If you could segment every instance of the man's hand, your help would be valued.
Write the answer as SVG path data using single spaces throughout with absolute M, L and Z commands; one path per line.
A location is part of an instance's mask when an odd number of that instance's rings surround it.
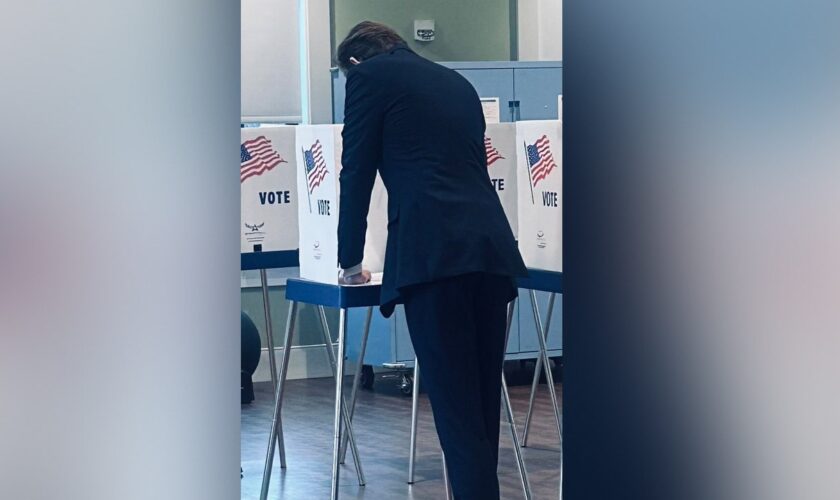
M 364 284 L 370 282 L 371 278 L 370 272 L 366 270 L 362 270 L 361 272 L 352 275 L 346 276 L 341 277 L 341 284 L 352 285 L 359 285 Z

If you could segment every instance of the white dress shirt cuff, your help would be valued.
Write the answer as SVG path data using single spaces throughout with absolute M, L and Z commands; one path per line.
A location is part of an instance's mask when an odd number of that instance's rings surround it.
M 341 276 L 342 278 L 350 276 L 361 273 L 363 269 L 362 263 L 360 263 L 356 265 L 346 269 L 342 269 Z

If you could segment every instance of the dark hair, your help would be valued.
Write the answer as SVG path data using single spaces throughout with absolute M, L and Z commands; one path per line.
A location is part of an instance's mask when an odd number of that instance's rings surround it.
M 383 24 L 370 21 L 363 21 L 352 28 L 346 37 L 337 48 L 337 62 L 340 69 L 346 73 L 351 66 L 350 58 L 354 57 L 361 61 L 389 51 L 395 46 L 405 42 L 394 30 Z

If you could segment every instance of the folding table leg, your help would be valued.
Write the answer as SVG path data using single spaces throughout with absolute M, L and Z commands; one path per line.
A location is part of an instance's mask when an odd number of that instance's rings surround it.
M 504 407 L 509 425 L 513 446 L 521 481 L 525 500 L 531 500 L 532 496 L 531 489 L 517 432 L 511 403 L 507 386 L 506 379 L 503 373 L 502 378 L 502 391 Z
M 341 394 L 342 400 L 339 408 L 343 417 L 357 474 L 359 486 L 365 486 L 365 479 L 354 435 L 348 410 L 346 403 L 343 399 L 343 379 L 344 367 L 346 327 L 346 309 L 340 309 L 339 341 L 339 352 L 337 357 L 332 349 L 332 341 L 324 307 L 318 306 L 320 319 L 322 324 L 322 333 L 324 337 L 325 346 L 334 377 L 336 377 L 339 385 L 342 389 Z M 338 448 L 336 448 L 336 456 L 338 456 Z
M 344 361 L 345 353 L 346 319 L 346 310 L 342 307 L 339 311 L 338 350 L 335 376 L 336 386 L 334 420 L 334 435 L 331 492 L 331 500 L 338 500 L 339 470 L 339 451 L 341 440 L 342 408 L 344 410 L 343 391 Z M 355 452 L 355 443 L 352 437 L 352 431 L 349 419 L 346 419 L 346 431 L 351 435 L 350 444 Z M 360 478 L 360 485 L 364 483 L 361 474 L 361 467 L 358 460 L 358 456 L 354 454 L 354 458 Z
M 443 479 L 445 491 L 445 496 L 447 500 L 454 500 L 454 498 L 449 478 L 447 465 L 445 455 L 443 451 L 441 453 L 442 461 Z
M 277 388 L 277 383 L 278 377 L 275 356 L 275 351 L 272 320 L 270 311 L 269 292 L 266 271 L 265 269 L 260 269 L 260 276 L 266 328 L 266 336 L 273 393 Z M 281 468 L 286 468 L 286 460 L 285 449 L 282 430 L 282 421 L 280 421 L 277 434 L 271 435 L 272 439 L 277 439 Z
M 550 369 L 550 362 L 547 351 L 545 335 L 542 330 L 542 324 L 536 298 L 536 292 L 530 289 L 530 296 L 532 303 L 532 307 L 535 323 L 537 326 L 537 335 L 539 343 L 540 355 L 545 372 L 548 389 L 555 416 L 559 436 L 562 444 L 562 419 L 554 384 L 553 375 Z
M 276 442 L 275 435 L 279 430 L 284 388 L 287 374 L 294 329 L 297 317 L 298 302 L 291 301 L 284 341 L 284 346 L 280 369 L 279 378 L 276 388 L 275 395 L 275 403 L 271 429 L 263 476 L 260 500 L 266 500 L 268 492 L 273 463 L 274 451 L 274 446 Z
M 506 381 L 504 371 L 501 375 L 502 381 L 502 392 L 501 397 L 509 426 L 515 455 L 522 485 L 524 495 L 526 500 L 532 499 L 530 485 L 525 464 L 523 459 L 519 441 L 513 412 Z M 506 349 L 513 318 L 514 300 L 508 303 L 507 311 L 505 341 L 505 347 Z
M 372 317 L 373 308 L 369 307 L 367 310 L 359 354 L 354 375 L 350 397 L 349 410 L 349 415 L 351 422 L 354 415 L 357 393 L 363 368 Z M 345 463 L 348 440 L 348 433 L 345 433 L 342 439 L 340 451 L 341 464 Z
M 416 452 L 417 435 L 418 413 L 418 406 L 420 377 L 419 364 L 415 356 L 414 367 L 412 398 L 411 427 L 409 458 L 409 471 L 408 484 L 414 484 Z
M 560 458 L 559 481 L 559 499 L 562 500 L 563 496 L 563 448 L 562 441 L 561 439 L 560 448 Z
M 523 447 L 527 446 L 535 399 L 540 376 L 543 370 L 550 371 L 550 367 L 543 364 L 542 348 L 540 348 L 540 353 L 537 358 L 529 399 L 529 405 L 525 420 L 522 442 Z M 541 330 L 537 328 L 537 335 L 541 335 L 547 339 L 551 323 L 556 294 L 552 292 L 549 299 L 545 322 Z

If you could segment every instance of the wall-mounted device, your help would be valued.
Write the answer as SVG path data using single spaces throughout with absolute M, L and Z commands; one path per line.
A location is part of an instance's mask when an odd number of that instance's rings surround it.
M 434 20 L 414 20 L 414 36 L 415 40 L 428 42 L 429 41 L 433 41 L 435 36 L 435 24 Z

